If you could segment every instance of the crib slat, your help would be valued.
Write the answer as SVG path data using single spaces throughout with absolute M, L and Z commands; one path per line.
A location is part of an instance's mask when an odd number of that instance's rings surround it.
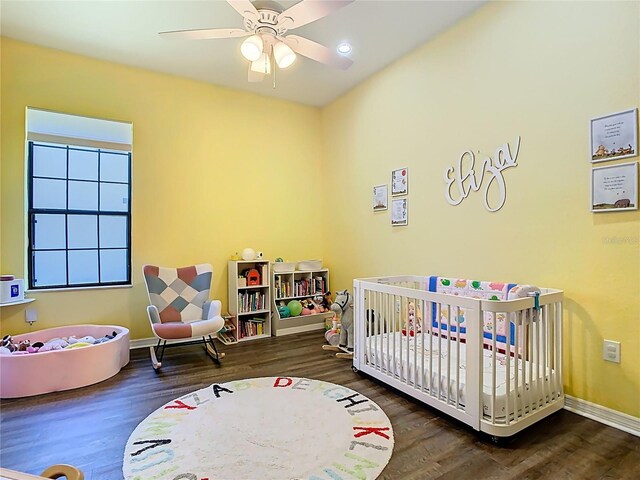
M 519 311 L 512 315 L 514 318 L 514 332 L 515 336 L 514 341 L 514 360 L 515 364 L 514 389 L 514 421 L 518 421 L 520 417 L 525 412 L 521 411 L 522 403 L 521 398 L 522 398 L 520 382 L 521 377 L 519 374 L 522 364 L 520 360 L 520 332 L 522 323 L 521 322 L 521 312 Z
M 447 305 L 448 315 L 448 331 L 446 336 L 447 338 L 447 369 L 445 381 L 446 391 L 446 403 L 450 405 L 450 386 L 451 370 L 450 366 L 451 362 L 451 338 L 452 334 L 451 330 L 452 322 L 451 309 L 451 305 Z
M 497 323 L 495 317 L 494 318 L 493 328 L 492 335 L 492 340 L 491 357 L 492 369 L 491 376 L 492 374 L 491 389 L 491 420 L 494 425 L 495 423 L 495 419 L 496 411 L 495 413 L 496 401 L 496 391 L 497 387 L 496 382 L 497 354 L 496 356 L 496 352 Z
M 438 364 L 438 368 L 437 375 L 435 378 L 436 382 L 436 386 L 435 390 L 437 390 L 437 395 L 440 400 L 441 396 L 441 389 L 442 367 L 442 357 L 441 353 L 442 339 L 442 320 L 439 316 L 438 327 L 438 359 L 437 357 Z M 442 309 L 442 304 L 440 306 Z
M 459 320 L 460 316 L 460 307 L 456 307 L 456 324 L 457 328 L 456 345 L 456 381 L 455 385 L 456 393 L 456 408 L 460 408 L 461 404 L 460 393 L 461 395 L 460 374 L 460 365 L 461 361 L 460 354 L 460 330 L 461 328 Z
M 506 344 L 505 346 L 506 368 L 506 372 L 505 409 L 505 419 L 506 425 L 510 425 L 511 421 L 510 398 L 511 400 L 511 354 L 510 356 L 511 348 L 511 330 L 509 322 L 507 322 L 508 316 L 505 319 L 505 326 L 506 330 L 505 335 Z M 496 323 L 497 319 L 498 313 L 496 313 Z M 505 312 L 505 316 L 507 315 Z
M 424 374 L 424 352 L 425 344 L 424 331 L 426 327 L 425 323 L 426 312 L 425 307 L 426 307 L 425 300 L 421 300 L 420 303 L 421 312 L 425 312 L 425 313 L 422 313 L 422 326 L 420 329 L 420 340 L 421 344 L 420 353 L 420 359 L 419 378 L 416 374 L 416 378 L 420 380 L 420 385 L 419 387 L 421 392 L 424 392 L 425 383 Z M 416 332 L 416 341 L 415 348 L 418 352 L 418 335 Z M 416 359 L 415 369 L 418 370 L 418 364 Z M 416 383 L 416 389 L 418 386 Z

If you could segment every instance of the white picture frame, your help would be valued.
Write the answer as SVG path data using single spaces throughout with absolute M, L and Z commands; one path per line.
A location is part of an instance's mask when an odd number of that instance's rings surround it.
M 621 159 L 630 157 L 634 157 L 638 155 L 638 109 L 635 108 L 591 119 L 590 125 L 590 154 L 592 163 Z
M 374 212 L 388 210 L 388 187 L 387 183 L 382 185 L 378 185 L 373 187 L 373 203 L 372 207 Z
M 404 226 L 408 225 L 408 198 L 403 198 L 399 199 L 393 199 L 391 203 L 391 222 L 392 226 Z
M 619 164 L 601 167 L 592 168 L 591 181 L 591 211 L 595 213 L 604 212 L 638 210 L 638 162 L 630 162 L 632 163 Z
M 404 167 L 392 171 L 391 180 L 391 196 L 397 196 L 404 195 L 408 194 L 408 168 Z

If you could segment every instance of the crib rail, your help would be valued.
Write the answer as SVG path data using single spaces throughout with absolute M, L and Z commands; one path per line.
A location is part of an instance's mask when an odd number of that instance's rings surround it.
M 505 301 L 490 301 L 426 291 L 429 277 L 404 276 L 354 280 L 354 324 L 355 336 L 354 367 L 480 430 L 499 436 L 509 436 L 563 406 L 562 357 L 562 291 L 545 289 L 539 299 L 539 308 L 534 308 L 534 300 L 530 298 Z M 500 319 L 507 322 L 506 339 L 486 333 L 486 318 Z M 447 318 L 447 325 L 443 325 L 441 318 Z

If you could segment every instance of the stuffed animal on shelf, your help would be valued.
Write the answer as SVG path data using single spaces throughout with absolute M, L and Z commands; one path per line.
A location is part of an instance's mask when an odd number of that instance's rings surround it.
M 402 334 L 406 336 L 408 331 L 409 336 L 413 336 L 417 333 L 420 333 L 422 330 L 422 315 L 420 309 L 416 307 L 415 302 L 408 302 L 405 320 L 403 323 Z

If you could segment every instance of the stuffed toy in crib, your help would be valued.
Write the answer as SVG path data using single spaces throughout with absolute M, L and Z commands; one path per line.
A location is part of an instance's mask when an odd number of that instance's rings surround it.
M 406 314 L 403 323 L 402 334 L 406 336 L 408 331 L 409 336 L 413 336 L 417 333 L 420 333 L 422 330 L 422 314 L 419 308 L 417 308 L 414 302 L 409 302 L 407 306 Z

